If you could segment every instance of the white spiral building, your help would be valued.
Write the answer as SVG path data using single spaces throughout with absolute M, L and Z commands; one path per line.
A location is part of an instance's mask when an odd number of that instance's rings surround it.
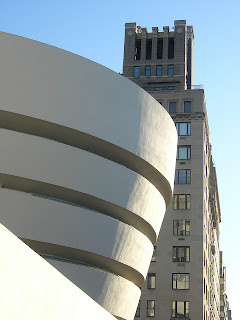
M 108 311 L 119 319 L 133 319 L 140 294 L 140 287 L 145 280 L 153 250 L 166 208 L 171 203 L 176 154 L 177 136 L 174 123 L 163 107 L 146 92 L 129 80 L 102 66 L 76 55 L 42 43 L 1 32 L 0 37 L 0 143 L 1 149 L 0 172 L 0 197 L 1 201 L 0 222 Z

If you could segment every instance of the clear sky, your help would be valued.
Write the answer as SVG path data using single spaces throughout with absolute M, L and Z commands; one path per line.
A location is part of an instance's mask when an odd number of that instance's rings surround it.
M 237 119 L 240 118 L 240 83 L 239 79 L 240 73 L 239 63 L 240 59 L 240 39 L 239 32 L 240 0 L 221 1 L 223 0 L 194 1 L 184 0 L 180 1 L 144 0 L 100 1 L 64 0 L 0 0 L 0 30 L 44 42 L 78 54 L 97 62 L 117 72 L 122 72 L 122 66 L 124 39 L 124 22 L 137 22 L 137 24 L 150 30 L 152 26 L 158 26 L 160 30 L 165 26 L 174 27 L 174 20 L 187 20 L 187 25 L 193 25 L 195 34 L 194 49 L 194 84 L 204 84 L 206 97 L 213 157 L 217 169 L 222 219 L 221 226 L 221 248 L 227 269 L 227 291 L 234 320 L 238 317 L 239 292 L 240 288 L 240 248 L 239 244 L 240 226 L 240 208 L 233 203 L 238 196 L 238 184 L 240 177 L 238 166 L 240 157 L 239 144 L 240 138 Z

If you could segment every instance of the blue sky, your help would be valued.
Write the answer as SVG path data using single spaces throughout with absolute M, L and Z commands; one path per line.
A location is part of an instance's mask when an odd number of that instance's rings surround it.
M 163 25 L 173 27 L 174 20 L 181 19 L 187 20 L 188 25 L 193 25 L 195 34 L 194 49 L 194 84 L 203 84 L 205 89 L 210 129 L 210 136 L 214 161 L 217 168 L 222 217 L 221 228 L 221 248 L 224 252 L 224 261 L 227 267 L 227 292 L 234 318 L 238 317 L 238 300 L 240 283 L 239 276 L 240 254 L 239 244 L 240 209 L 234 202 L 238 195 L 238 183 L 240 179 L 238 167 L 240 154 L 238 145 L 240 140 L 238 119 L 240 118 L 239 94 L 240 90 L 239 81 L 239 55 L 240 51 L 239 22 L 240 2 L 236 0 L 191 1 L 187 0 L 179 1 L 174 0 L 170 1 L 153 0 L 149 2 L 141 0 L 117 1 L 47 0 L 36 1 L 30 0 L 0 0 L 0 30 L 44 42 L 78 54 L 95 61 L 117 72 L 122 72 L 123 47 L 124 43 L 124 22 L 137 22 L 137 24 L 150 30 L 152 26 L 158 26 L 160 30 Z

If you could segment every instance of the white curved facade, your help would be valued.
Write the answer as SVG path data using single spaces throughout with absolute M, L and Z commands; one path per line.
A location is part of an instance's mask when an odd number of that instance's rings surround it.
M 174 124 L 168 114 L 159 103 L 143 90 L 122 76 L 89 60 L 51 46 L 8 34 L 0 33 L 0 59 L 1 63 L 0 84 L 0 143 L 1 147 L 0 180 L 1 185 L 0 194 L 2 209 L 0 215 L 1 222 L 90 296 L 112 314 L 120 319 L 133 319 L 140 294 L 139 288 L 145 279 L 151 258 L 153 249 L 165 211 L 171 200 L 175 165 L 177 137 Z

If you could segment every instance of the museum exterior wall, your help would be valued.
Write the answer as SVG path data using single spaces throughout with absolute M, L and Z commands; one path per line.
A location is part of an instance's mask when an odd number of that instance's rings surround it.
M 0 299 L 1 302 L 0 318 L 11 320 L 16 319 L 33 320 L 52 320 L 54 319 L 63 320 L 67 319 L 76 320 L 82 319 L 89 320 L 95 319 L 97 314 L 97 320 L 111 320 L 116 319 L 100 306 L 80 289 L 73 284 L 59 272 L 33 251 L 2 225 L 1 223 L 0 226 L 1 274 Z
M 107 310 L 120 319 L 133 319 L 140 294 L 139 288 L 145 279 L 153 251 L 153 245 L 156 241 L 166 209 L 171 201 L 175 164 L 177 137 L 174 123 L 163 107 L 147 93 L 130 81 L 106 68 L 79 56 L 51 46 L 17 36 L 0 33 L 0 59 L 2 66 L 0 77 L 0 137 L 1 153 L 0 176 L 0 195 L 2 206 L 0 220 L 3 224 Z

